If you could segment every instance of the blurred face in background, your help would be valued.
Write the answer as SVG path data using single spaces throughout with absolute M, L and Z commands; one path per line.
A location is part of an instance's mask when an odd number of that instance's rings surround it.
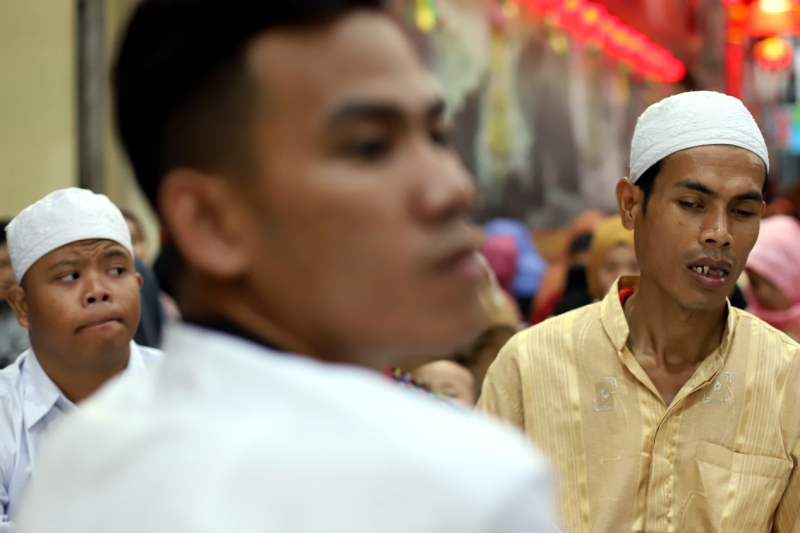
M 440 360 L 419 367 L 413 373 L 416 380 L 434 392 L 438 393 L 452 400 L 463 407 L 473 408 L 477 400 L 474 376 L 464 367 L 452 361 Z
M 597 224 L 592 235 L 587 266 L 587 282 L 591 297 L 595 300 L 602 299 L 609 291 L 615 282 L 620 276 L 637 275 L 639 270 L 634 244 L 633 233 L 625 228 L 619 215 L 606 218 Z
M 785 293 L 768 279 L 752 269 L 747 269 L 747 274 L 753 293 L 761 307 L 765 309 L 778 311 L 787 309 L 791 306 L 791 302 Z
M 143 229 L 136 220 L 126 217 L 125 220 L 131 235 L 132 243 L 135 255 L 141 259 L 145 259 L 147 255 L 147 244 L 145 239 Z
M 8 247 L 6 243 L 2 243 L 0 246 L 0 303 L 5 302 L 7 299 L 9 289 L 15 284 L 15 279 L 11 263 Z
M 235 205 L 227 209 L 247 219 L 235 239 L 242 238 L 242 261 L 234 273 L 244 284 L 249 306 L 287 331 L 300 332 L 313 355 L 363 361 L 376 354 L 445 353 L 455 345 L 477 335 L 483 319 L 476 292 L 483 272 L 476 258 L 477 234 L 467 218 L 476 197 L 473 183 L 454 151 L 448 147 L 443 105 L 424 68 L 401 30 L 382 13 L 357 12 L 313 29 L 272 29 L 253 41 L 247 53 L 246 65 L 258 88 L 261 108 L 255 126 L 256 171 L 253 179 L 224 181 L 234 191 Z M 182 242 L 184 248 L 203 244 Z M 168 219 L 171 208 L 162 209 Z
M 604 294 L 608 292 L 619 277 L 624 276 L 639 275 L 639 268 L 634 248 L 624 243 L 620 243 L 613 247 L 607 254 L 604 259 L 598 272 L 599 281 Z

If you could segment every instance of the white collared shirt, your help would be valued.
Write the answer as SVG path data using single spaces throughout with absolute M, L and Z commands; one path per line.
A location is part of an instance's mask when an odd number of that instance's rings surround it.
M 32 349 L 28 349 L 11 365 L 0 372 L 0 504 L 2 511 L 0 518 L 0 533 L 8 531 L 10 520 L 14 520 L 23 493 L 34 469 L 43 443 L 48 440 L 53 428 L 68 414 L 75 410 L 76 406 L 67 398 L 45 372 L 39 363 Z M 129 361 L 123 375 L 137 371 L 160 357 L 161 351 L 144 347 L 131 342 Z
M 19 516 L 19 533 L 220 533 L 546 533 L 554 530 L 550 480 L 543 461 L 518 432 L 404 390 L 375 372 L 345 365 L 324 364 L 301 356 L 278 353 L 238 337 L 189 325 L 176 325 L 167 329 L 163 363 L 105 388 L 59 428 L 39 467 Z

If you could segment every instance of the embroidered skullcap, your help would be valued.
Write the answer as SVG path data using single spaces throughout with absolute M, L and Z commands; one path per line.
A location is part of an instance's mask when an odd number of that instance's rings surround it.
M 761 158 L 769 171 L 769 160 L 765 141 L 753 117 L 739 99 L 719 93 L 708 91 L 685 92 L 665 99 L 649 107 L 638 119 L 632 142 L 630 165 L 630 178 L 634 183 L 654 164 L 675 152 L 694 147 L 710 145 L 730 145 L 747 149 Z
M 21 283 L 23 277 L 33 264 L 48 253 L 65 245 L 82 240 L 101 239 L 114 241 L 122 245 L 133 255 L 130 231 L 119 209 L 104 195 L 78 188 L 68 188 L 53 192 L 26 208 L 12 220 L 6 229 L 8 247 L 13 269 L 17 283 Z

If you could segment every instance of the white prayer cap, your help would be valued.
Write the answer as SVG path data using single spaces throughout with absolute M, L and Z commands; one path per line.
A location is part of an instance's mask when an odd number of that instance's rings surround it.
M 122 245 L 133 255 L 131 235 L 122 213 L 105 195 L 97 194 L 85 189 L 68 188 L 53 192 L 26 208 L 10 222 L 6 229 L 8 247 L 13 269 L 17 283 L 21 283 L 22 279 L 31 266 L 46 254 L 62 246 L 78 241 L 92 239 L 101 239 L 114 241 Z
M 694 147 L 712 145 L 731 145 L 747 149 L 761 158 L 769 171 L 769 160 L 765 141 L 753 117 L 739 99 L 716 92 L 698 91 L 682 93 L 665 99 L 649 107 L 638 119 L 632 142 L 630 165 L 630 178 L 634 183 L 654 164 L 675 152 Z

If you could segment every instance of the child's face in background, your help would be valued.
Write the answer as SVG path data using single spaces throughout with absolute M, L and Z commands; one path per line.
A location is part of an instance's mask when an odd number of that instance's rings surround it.
M 466 368 L 452 361 L 442 360 L 424 365 L 416 369 L 413 373 L 415 379 L 432 390 L 452 400 L 461 406 L 472 409 L 477 401 L 475 382 L 473 376 Z

